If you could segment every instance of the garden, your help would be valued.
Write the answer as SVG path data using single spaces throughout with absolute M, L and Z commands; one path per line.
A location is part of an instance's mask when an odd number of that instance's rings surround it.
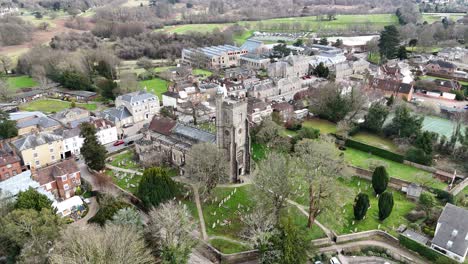
M 22 104 L 20 106 L 20 110 L 25 111 L 39 111 L 47 113 L 52 113 L 59 112 L 66 109 L 71 108 L 72 102 L 53 99 L 41 99 Z M 97 103 L 75 103 L 76 107 L 84 108 L 90 111 L 93 111 L 97 109 Z
M 8 77 L 7 80 L 8 85 L 9 89 L 13 92 L 15 92 L 20 89 L 24 88 L 28 88 L 33 87 L 37 85 L 37 83 L 35 80 L 28 76 L 16 76 L 14 77 Z

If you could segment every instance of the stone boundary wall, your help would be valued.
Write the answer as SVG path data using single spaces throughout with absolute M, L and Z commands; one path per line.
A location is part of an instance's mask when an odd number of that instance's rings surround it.
M 394 264 L 396 263 L 392 261 L 381 257 L 369 256 L 352 256 L 350 257 L 346 257 L 346 261 L 347 260 L 349 264 L 364 264 L 369 263 L 367 264 L 382 263 L 389 263 Z
M 389 183 L 389 187 L 390 187 L 399 191 L 404 187 L 410 186 L 411 182 L 392 177 L 390 177 Z M 372 176 L 373 172 L 372 171 L 353 166 L 348 166 L 352 169 L 353 169 L 357 176 L 364 179 L 371 181 L 372 181 Z
M 395 243 L 398 244 L 399 240 L 395 237 L 386 232 L 379 230 L 369 230 L 371 231 L 366 231 L 355 233 L 337 236 L 336 239 L 336 243 L 343 243 L 356 240 L 368 239 L 370 237 L 380 237 Z

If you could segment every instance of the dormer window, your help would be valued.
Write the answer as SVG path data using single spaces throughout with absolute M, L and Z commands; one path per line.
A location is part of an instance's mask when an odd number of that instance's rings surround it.
M 454 229 L 451 234 L 452 238 L 453 237 L 457 236 L 458 232 L 458 230 Z
M 447 248 L 450 249 L 452 247 L 453 243 L 454 242 L 449 240 L 447 243 Z

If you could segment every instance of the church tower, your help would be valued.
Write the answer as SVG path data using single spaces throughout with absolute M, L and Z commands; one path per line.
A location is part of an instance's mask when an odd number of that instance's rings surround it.
M 250 143 L 249 128 L 247 114 L 247 100 L 225 98 L 224 93 L 221 89 L 219 89 L 216 96 L 216 126 L 217 130 L 216 139 L 218 148 L 225 150 L 229 163 L 229 172 L 232 182 L 239 182 L 239 176 L 250 173 Z

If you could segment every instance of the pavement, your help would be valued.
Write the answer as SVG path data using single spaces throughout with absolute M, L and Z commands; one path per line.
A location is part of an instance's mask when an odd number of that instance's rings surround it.
M 89 219 L 93 217 L 97 212 L 99 208 L 98 202 L 97 201 L 95 197 L 91 197 L 90 199 L 89 197 L 90 202 L 88 212 L 84 217 L 71 224 L 72 226 L 82 228 L 80 227 L 85 227 L 87 224 Z
M 113 153 L 117 152 L 121 150 L 130 147 L 125 144 L 122 144 L 118 146 L 113 146 L 114 142 L 104 145 L 108 153 Z M 129 136 L 123 139 L 124 142 L 126 143 L 130 141 L 136 141 L 142 138 L 143 136 L 143 134 L 138 134 L 130 136 Z
M 412 98 L 423 100 L 423 102 L 429 102 L 434 104 L 438 106 L 443 106 L 448 108 L 452 108 L 463 109 L 468 103 L 467 101 L 460 101 L 431 97 L 420 93 L 416 93 L 414 94 L 413 94 Z

